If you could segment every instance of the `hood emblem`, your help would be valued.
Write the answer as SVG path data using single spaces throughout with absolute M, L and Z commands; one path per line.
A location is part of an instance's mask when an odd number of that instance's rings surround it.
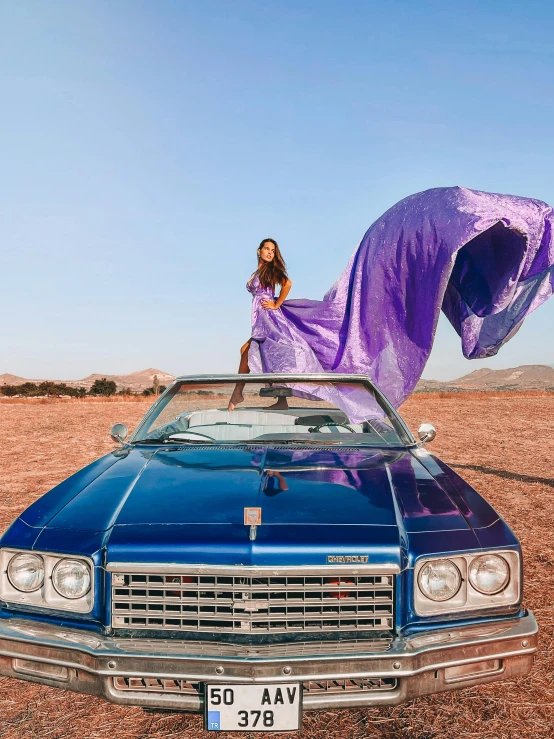
M 256 539 L 257 531 L 257 526 L 262 524 L 262 511 L 261 507 L 244 507 L 244 525 L 250 526 L 249 537 L 252 542 Z

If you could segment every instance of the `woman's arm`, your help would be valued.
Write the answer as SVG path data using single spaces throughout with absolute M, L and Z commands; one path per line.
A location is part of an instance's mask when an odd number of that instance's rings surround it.
M 286 281 L 281 287 L 279 298 L 275 302 L 276 308 L 279 308 L 284 301 L 287 297 L 291 289 L 292 285 L 292 282 L 288 277 Z
M 285 282 L 281 287 L 279 298 L 274 301 L 267 299 L 262 300 L 262 306 L 264 309 L 275 310 L 279 308 L 284 301 L 288 295 L 292 286 L 292 282 L 288 277 Z

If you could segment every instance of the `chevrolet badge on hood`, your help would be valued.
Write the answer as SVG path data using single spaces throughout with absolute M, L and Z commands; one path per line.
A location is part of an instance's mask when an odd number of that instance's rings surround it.
M 327 555 L 327 564 L 363 564 L 368 563 L 368 555 Z

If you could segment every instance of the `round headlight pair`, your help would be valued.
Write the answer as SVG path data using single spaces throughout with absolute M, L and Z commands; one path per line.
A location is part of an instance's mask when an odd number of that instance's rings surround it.
M 62 559 L 55 566 L 52 573 L 52 582 L 55 589 L 61 596 L 70 599 L 76 599 L 82 597 L 89 591 L 91 583 L 91 576 L 90 569 L 87 564 L 79 560 L 67 559 Z M 44 581 L 44 561 L 39 555 L 28 553 L 16 554 L 10 561 L 7 573 L 10 581 L 14 588 L 23 592 L 34 592 L 42 586 Z
M 454 597 L 461 587 L 462 577 L 459 568 L 450 560 L 436 560 L 425 564 L 419 572 L 418 581 L 420 589 L 426 597 L 434 601 L 445 601 Z M 469 580 L 474 589 L 485 595 L 493 595 L 502 591 L 509 582 L 510 574 L 509 566 L 505 559 L 497 555 L 480 555 L 473 560 L 469 568 Z

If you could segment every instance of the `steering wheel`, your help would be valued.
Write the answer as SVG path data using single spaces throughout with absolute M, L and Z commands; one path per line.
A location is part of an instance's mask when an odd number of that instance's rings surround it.
M 337 427 L 341 427 L 345 428 L 352 433 L 357 433 L 348 425 L 343 423 L 333 422 L 328 422 L 312 427 L 307 430 L 311 433 L 315 433 L 319 432 L 321 428 L 330 426 Z
M 184 435 L 186 434 L 199 436 L 208 439 L 212 441 L 216 441 L 216 439 L 205 434 L 204 434 L 190 430 L 186 430 L 178 433 Z M 168 437 L 170 439 L 173 437 L 179 435 L 177 434 L 173 434 Z M 177 439 L 180 440 L 186 441 L 186 439 Z

